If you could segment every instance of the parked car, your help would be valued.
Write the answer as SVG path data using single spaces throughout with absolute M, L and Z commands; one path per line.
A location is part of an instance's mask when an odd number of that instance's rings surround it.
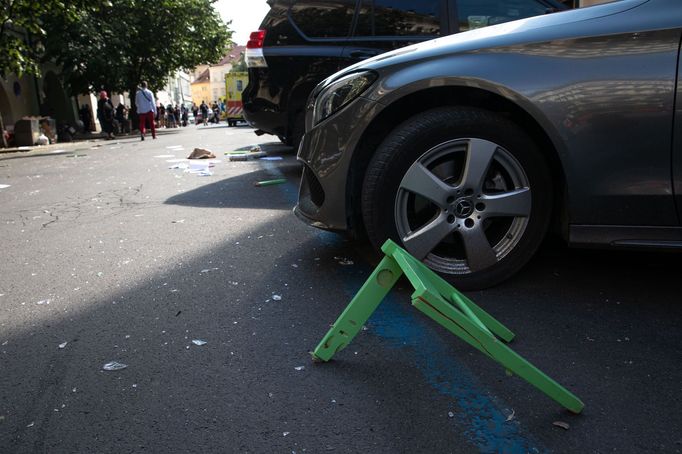
M 682 247 L 682 127 L 679 62 L 682 27 L 682 3 L 678 0 L 622 0 L 611 3 L 516 21 L 450 36 L 404 48 L 364 61 L 331 76 L 314 90 L 307 108 L 306 131 L 298 156 L 304 168 L 296 214 L 311 226 L 340 231 L 365 231 L 376 247 L 390 237 L 404 246 L 408 251 L 464 289 L 494 285 L 513 275 L 531 258 L 551 225 L 572 245 L 609 247 L 678 249 Z
M 247 46 L 246 57 L 250 81 L 243 94 L 244 114 L 247 121 L 261 133 L 275 134 L 287 144 L 297 146 L 304 131 L 305 102 L 313 88 L 326 77 L 345 67 L 372 56 L 407 45 L 462 31 L 567 8 L 554 0 L 333 0 L 270 0 L 271 8 L 257 32 L 252 33 Z

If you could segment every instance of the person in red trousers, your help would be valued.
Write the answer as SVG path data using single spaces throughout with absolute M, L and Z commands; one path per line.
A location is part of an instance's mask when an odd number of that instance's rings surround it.
M 141 140 L 144 141 L 145 137 L 146 123 L 150 124 L 153 139 L 156 139 L 155 119 L 156 109 L 156 104 L 153 93 L 147 88 L 147 82 L 143 81 L 138 88 L 136 95 L 136 104 L 139 121 L 139 128 L 141 135 Z

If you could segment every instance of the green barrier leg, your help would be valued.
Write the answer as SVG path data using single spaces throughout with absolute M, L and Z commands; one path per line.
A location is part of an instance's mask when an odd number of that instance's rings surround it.
M 551 398 L 574 413 L 580 413 L 584 407 L 584 403 L 574 395 L 501 342 L 510 342 L 515 334 L 424 265 L 388 239 L 382 247 L 385 257 L 314 351 L 313 358 L 327 362 L 338 351 L 345 347 L 355 336 L 399 278 L 404 273 L 416 291 L 412 295 L 412 303 L 416 308 L 448 330 L 490 358 L 498 362 L 510 371 L 524 379 Z
M 379 305 L 383 299 L 403 273 L 393 258 L 385 257 L 370 276 L 348 306 L 336 321 L 330 330 L 312 353 L 313 358 L 317 360 L 329 361 L 335 353 L 343 349 L 349 344 Z
M 584 406 L 581 400 L 516 353 L 495 337 L 487 330 L 479 326 L 475 321 L 468 319 L 466 315 L 441 298 L 427 293 L 414 299 L 412 304 L 418 309 L 445 328 L 505 367 L 534 386 L 567 409 L 575 413 L 580 413 Z M 462 335 L 463 331 L 467 335 Z

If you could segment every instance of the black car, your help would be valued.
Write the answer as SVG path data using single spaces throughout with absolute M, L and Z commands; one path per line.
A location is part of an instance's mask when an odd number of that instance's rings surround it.
M 275 134 L 287 144 L 298 146 L 304 131 L 304 114 L 306 100 L 315 86 L 328 76 L 349 65 L 390 50 L 445 35 L 565 9 L 564 5 L 552 0 L 268 0 L 271 8 L 261 24 L 260 30 L 253 32 L 247 46 L 246 59 L 249 70 L 249 83 L 242 95 L 246 120 L 261 133 Z

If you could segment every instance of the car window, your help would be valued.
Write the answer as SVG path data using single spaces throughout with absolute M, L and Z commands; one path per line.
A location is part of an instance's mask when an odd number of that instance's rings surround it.
M 547 5 L 537 0 L 457 0 L 457 9 L 459 24 L 459 31 L 465 31 L 532 16 L 545 14 L 549 9 Z
M 441 20 L 441 0 L 423 0 L 419 1 L 409 0 L 362 0 L 355 32 L 355 36 L 402 36 L 439 35 Z
M 348 37 L 355 9 L 355 1 L 349 0 L 325 1 L 316 1 L 311 0 L 297 2 L 292 7 L 290 12 L 292 20 L 297 27 L 308 37 L 313 38 L 335 38 Z

